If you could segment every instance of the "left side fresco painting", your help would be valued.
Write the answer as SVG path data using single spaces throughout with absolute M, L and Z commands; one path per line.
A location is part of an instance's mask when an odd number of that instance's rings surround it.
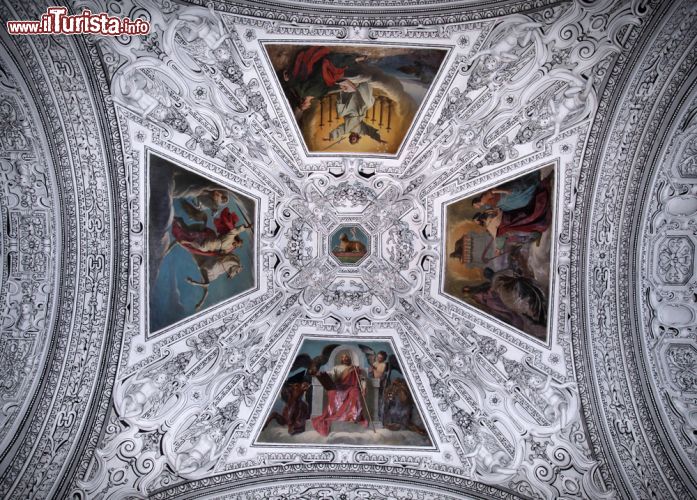
M 195 313 L 245 292 L 254 286 L 254 236 L 255 204 L 250 198 L 194 173 L 188 171 L 158 156 L 151 155 L 149 159 L 149 197 L 148 236 L 149 274 L 149 324 L 151 333 L 165 328 Z

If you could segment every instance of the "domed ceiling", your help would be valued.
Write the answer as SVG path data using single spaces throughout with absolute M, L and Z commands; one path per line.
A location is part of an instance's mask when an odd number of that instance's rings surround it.
M 0 491 L 5 498 L 270 498 L 337 499 L 364 498 L 688 498 L 697 497 L 697 63 L 697 6 L 691 0 L 434 2 L 79 0 L 67 5 L 69 13 L 102 13 L 150 22 L 144 35 L 11 35 L 3 29 L 0 50 L 0 252 Z M 6 0 L 0 6 L 2 20 L 40 20 L 50 4 Z

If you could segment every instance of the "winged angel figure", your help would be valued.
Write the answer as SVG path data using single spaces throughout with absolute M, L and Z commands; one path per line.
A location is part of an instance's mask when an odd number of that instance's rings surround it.
M 412 417 L 414 405 L 410 390 L 404 378 L 393 378 L 397 372 L 404 375 L 397 358 L 394 354 L 388 355 L 386 351 L 375 352 L 372 348 L 359 344 L 360 348 L 366 356 L 371 369 L 372 377 L 380 380 L 379 395 L 378 417 L 382 422 L 384 428 L 395 431 L 402 430 L 409 430 L 422 435 L 426 434 L 425 429 L 413 422 Z
M 299 372 L 287 379 L 281 390 L 281 398 L 284 403 L 282 412 L 273 412 L 266 421 L 265 428 L 273 419 L 281 425 L 287 425 L 289 434 L 294 435 L 305 431 L 305 425 L 310 416 L 310 410 L 312 403 L 312 395 L 311 386 L 312 376 L 319 373 L 319 368 L 328 362 L 332 352 L 340 344 L 330 344 L 324 347 L 320 355 L 313 357 L 305 353 L 298 354 L 291 367 L 289 373 Z M 299 371 L 302 367 L 305 371 Z
M 190 426 L 174 444 L 176 454 L 175 465 L 177 471 L 181 474 L 190 474 L 210 466 L 218 459 L 223 450 L 226 436 L 235 428 L 243 422 L 237 418 L 240 404 L 237 399 L 220 408 L 216 407 L 206 411 Z

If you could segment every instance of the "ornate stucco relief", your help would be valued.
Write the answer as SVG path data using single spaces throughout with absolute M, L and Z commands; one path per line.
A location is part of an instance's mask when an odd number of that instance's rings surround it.
M 328 41 L 345 39 L 345 30 L 259 22 L 198 7 L 175 6 L 168 12 L 147 3 L 156 30 L 149 37 L 122 44 L 106 40 L 99 42 L 108 64 L 127 157 L 132 159 L 132 219 L 145 223 L 143 205 L 145 188 L 138 166 L 144 164 L 146 148 L 168 153 L 184 166 L 208 174 L 233 188 L 242 186 L 262 202 L 259 281 L 264 286 L 241 301 L 192 317 L 188 322 L 150 338 L 136 314 L 115 389 L 111 425 L 80 488 L 87 494 L 111 491 L 153 493 L 186 481 L 221 473 L 273 466 L 280 458 L 252 440 L 285 371 L 285 362 L 303 333 L 355 338 L 380 334 L 390 336 L 410 367 L 415 389 L 439 449 L 419 465 L 418 471 L 454 474 L 529 495 L 585 494 L 598 497 L 610 494 L 596 473 L 598 466 L 583 435 L 567 330 L 568 273 L 563 265 L 569 246 L 568 231 L 583 144 L 597 103 L 595 88 L 622 42 L 608 26 L 636 24 L 631 9 L 592 10 L 567 4 L 538 13 L 457 25 L 429 34 L 428 45 L 450 49 L 446 66 L 431 89 L 400 158 L 306 158 L 261 42 L 304 40 Z M 440 295 L 439 271 L 442 252 L 442 205 L 461 195 L 476 193 L 503 179 L 550 164 L 557 166 L 557 240 L 553 256 L 554 283 L 553 326 L 549 344 L 537 343 L 509 327 L 501 327 Z M 358 223 L 369 239 L 370 254 L 354 266 L 346 266 L 329 255 L 335 230 Z M 287 451 L 282 462 L 301 460 L 310 471 L 329 463 L 359 463 L 360 453 L 333 453 L 325 457 L 321 449 L 304 453 Z M 352 42 L 419 44 L 419 32 L 386 30 L 348 31 Z M 382 453 L 390 463 L 413 460 L 414 452 Z M 584 43 L 576 44 L 566 34 L 569 29 L 585 31 Z M 601 12 L 613 19 L 610 25 L 596 22 Z
M 53 324 L 56 293 L 51 291 L 56 287 L 56 261 L 61 256 L 58 249 L 59 231 L 55 182 L 43 131 L 32 126 L 39 121 L 30 96 L 7 52 L 2 52 L 2 59 L 8 70 L 3 74 L 0 110 L 3 122 L 3 138 L 0 142 L 3 180 L 0 205 L 4 221 L 0 245 L 2 252 L 2 286 L 0 293 L 2 304 L 2 342 L 0 346 L 2 390 L 2 409 L 0 413 L 0 439 L 5 449 L 17 431 L 16 420 L 21 418 L 28 402 L 23 396 L 35 389 L 36 377 L 41 373 Z
M 16 444 L 0 457 L 2 492 L 13 496 L 97 498 L 236 497 L 243 498 L 460 497 L 587 498 L 687 496 L 694 491 L 695 423 L 694 273 L 695 269 L 694 112 L 682 103 L 679 116 L 664 120 L 694 66 L 694 8 L 688 1 L 667 6 L 646 2 L 509 2 L 500 8 L 436 5 L 430 18 L 419 7 L 384 2 L 385 13 L 354 1 L 367 14 L 362 19 L 316 4 L 213 2 L 204 6 L 158 0 L 107 2 L 84 0 L 72 6 L 150 19 L 153 31 L 146 37 L 24 38 L 4 40 L 1 112 L 7 117 L 1 147 L 2 264 L 3 356 L 27 346 L 27 362 L 49 361 L 41 388 L 30 370 L 8 364 L 0 426 L 3 446 L 16 430 Z M 396 155 L 308 154 L 265 44 L 439 48 L 447 52 Z M 444 292 L 446 206 L 543 168 L 554 168 L 553 240 L 550 245 L 549 335 L 540 340 Z M 308 338 L 348 343 L 387 341 L 398 356 L 432 446 L 408 447 L 316 445 L 284 446 L 258 439 L 301 344 Z M 149 328 L 149 157 L 163 157 L 183 170 L 254 201 L 254 217 L 239 223 L 251 230 L 244 241 L 254 250 L 253 286 L 158 329 Z M 636 206 L 645 159 L 660 156 L 647 209 Z M 44 6 L 5 2 L 3 18 L 37 18 Z M 399 8 L 404 15 L 398 22 L 385 12 Z M 631 242 L 641 227 L 641 251 Z M 632 281 L 633 262 L 643 281 Z M 36 82 L 21 86 L 22 73 Z M 32 391 L 30 402 L 16 397 Z
M 667 419 L 671 424 L 675 442 L 681 446 L 693 475 L 697 461 L 695 436 L 697 430 L 695 398 L 697 383 L 695 367 L 696 351 L 694 326 L 697 315 L 694 298 L 695 278 L 695 224 L 694 215 L 697 211 L 697 198 L 694 193 L 695 175 L 690 166 L 695 161 L 692 146 L 695 137 L 694 108 L 694 94 L 685 101 L 682 113 L 675 115 L 673 129 L 665 151 L 657 163 L 657 174 L 653 182 L 641 246 L 641 281 L 646 293 L 638 298 L 642 307 L 642 329 L 645 350 L 651 366 L 651 376 Z
M 675 293 L 689 274 L 690 239 L 681 229 L 680 214 L 660 216 L 661 201 L 671 194 L 660 180 L 650 189 L 642 178 L 656 160 L 659 179 L 674 178 L 677 165 L 666 159 L 655 160 L 657 145 L 664 144 L 666 131 L 671 129 L 676 105 L 693 80 L 695 32 L 691 21 L 697 13 L 692 3 L 671 5 L 650 45 L 646 47 L 630 73 L 616 76 L 615 82 L 625 82 L 617 104 L 617 114 L 602 132 L 604 138 L 592 157 L 598 167 L 597 173 L 585 179 L 579 190 L 589 194 L 587 181 L 592 187 L 592 210 L 585 230 L 579 225 L 577 234 L 586 238 L 587 248 L 581 271 L 572 278 L 576 287 L 581 279 L 584 284 L 584 308 L 575 311 L 587 321 L 587 334 L 578 348 L 590 349 L 593 375 L 583 361 L 578 372 L 593 379 L 594 392 L 589 394 L 589 410 L 596 405 L 603 409 L 592 418 L 595 422 L 590 428 L 594 440 L 609 439 L 613 457 L 607 461 L 611 469 L 615 463 L 623 463 L 621 472 L 627 479 L 628 494 L 639 496 L 687 496 L 694 492 L 693 469 L 676 458 L 671 440 L 664 440 L 664 420 L 656 415 L 656 399 L 642 384 L 653 379 L 646 366 L 666 352 L 653 349 L 668 338 L 657 330 L 664 321 L 687 327 L 692 311 L 678 302 L 671 305 L 681 294 Z M 644 190 L 658 189 L 661 194 L 652 194 L 645 208 L 639 202 Z M 638 250 L 635 237 L 639 229 L 646 232 L 644 250 Z M 663 370 L 668 368 L 673 361 L 664 356 Z M 663 481 L 647 481 L 646 477 L 662 477 Z M 578 260 L 579 245 L 571 256 Z M 635 276 L 641 268 L 641 279 Z M 580 349 L 576 358 L 582 360 Z M 645 217 L 643 225 L 636 224 Z
M 0 488 L 7 496 L 49 497 L 60 487 L 58 480 L 70 475 L 78 465 L 74 460 L 87 445 L 82 428 L 86 421 L 100 428 L 105 415 L 97 411 L 112 385 L 122 324 L 124 297 L 118 292 L 125 280 L 123 265 L 127 257 L 124 242 L 126 227 L 119 181 L 119 150 L 113 148 L 113 129 L 109 124 L 114 117 L 104 103 L 95 101 L 95 93 L 103 98 L 104 82 L 84 62 L 80 48 L 68 40 L 19 38 L 11 40 L 3 33 L 3 42 L 12 60 L 4 64 L 6 74 L 19 65 L 22 71 L 13 75 L 14 81 L 23 80 L 32 97 L 16 116 L 36 120 L 31 133 L 23 132 L 36 152 L 25 154 L 26 166 L 13 171 L 24 176 L 3 186 L 26 197 L 53 203 L 47 206 L 39 202 L 32 207 L 37 216 L 47 209 L 41 230 L 33 219 L 11 225 L 25 235 L 19 243 L 25 256 L 35 253 L 36 259 L 25 258 L 21 264 L 27 271 L 46 251 L 45 269 L 23 277 L 23 281 L 40 280 L 43 273 L 55 269 L 57 282 L 48 289 L 30 290 L 35 306 L 30 319 L 18 317 L 19 327 L 6 332 L 36 329 L 36 341 L 47 341 L 45 363 L 40 369 L 41 383 L 31 392 L 25 392 L 27 410 L 13 431 L 11 447 L 3 448 Z M 41 5 L 6 2 L 0 6 L 3 18 L 37 18 L 44 10 Z M 28 91 L 9 85 L 2 95 L 10 100 Z M 18 203 L 14 197 L 4 199 L 3 214 Z M 17 282 L 15 277 L 10 277 L 2 283 L 14 288 Z M 2 136 L 11 141 L 13 133 L 9 130 Z M 35 374 L 29 371 L 26 385 Z M 51 304 L 50 294 L 56 298 L 55 306 Z M 12 363 L 21 362 L 22 357 L 16 357 Z M 9 310 L 5 319 L 15 315 Z

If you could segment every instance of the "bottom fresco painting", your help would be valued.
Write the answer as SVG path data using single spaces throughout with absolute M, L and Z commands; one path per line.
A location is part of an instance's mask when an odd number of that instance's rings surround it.
M 257 440 L 258 444 L 333 444 L 420 447 L 432 447 L 432 443 L 422 418 L 414 402 L 412 391 L 389 341 L 344 342 L 340 340 L 307 339 L 303 343 Z

